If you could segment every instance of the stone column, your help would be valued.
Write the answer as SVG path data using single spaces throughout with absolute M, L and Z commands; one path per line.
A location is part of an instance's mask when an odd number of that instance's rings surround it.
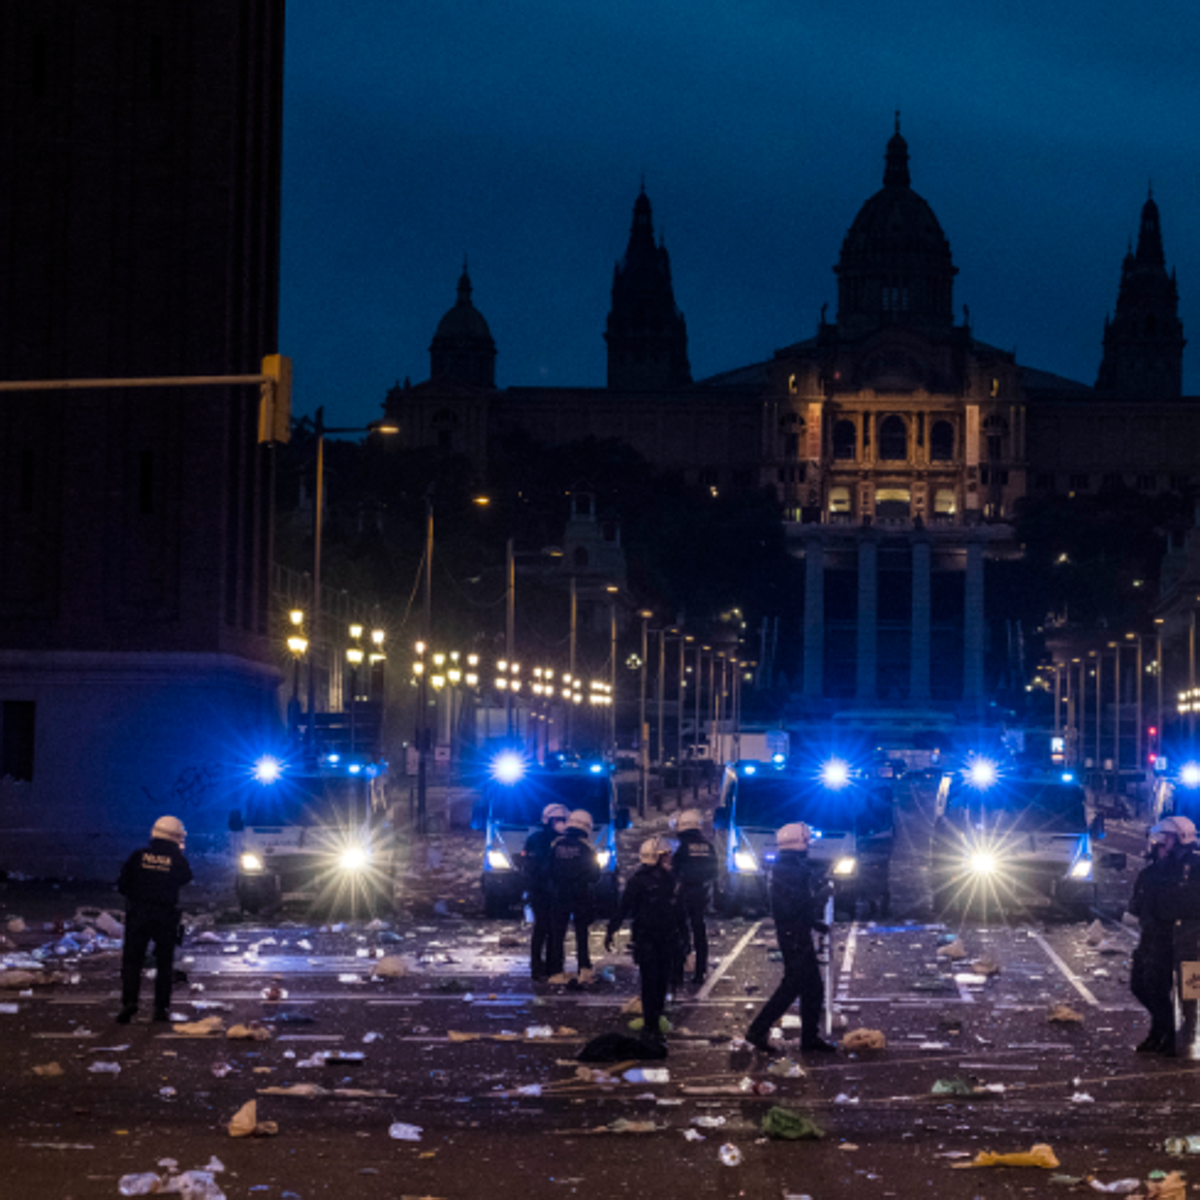
M 856 699 L 870 700 L 875 698 L 877 679 L 877 544 L 873 537 L 863 536 L 858 545 L 858 599 Z
M 982 701 L 984 688 L 984 544 L 980 541 L 970 541 L 967 546 L 966 574 L 964 592 L 964 665 L 963 700 Z
M 824 545 L 820 537 L 809 537 L 805 544 L 806 583 L 804 617 L 804 682 L 803 689 L 805 697 L 819 699 L 823 694 L 824 636 Z
M 930 695 L 931 631 L 931 545 L 927 539 L 918 538 L 912 546 L 912 602 L 910 664 L 910 700 L 928 700 Z

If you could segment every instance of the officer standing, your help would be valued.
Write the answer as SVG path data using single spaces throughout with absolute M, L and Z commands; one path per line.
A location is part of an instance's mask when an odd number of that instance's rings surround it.
M 148 846 L 133 853 L 123 865 L 116 889 L 127 898 L 122 960 L 122 1008 L 117 1018 L 119 1024 L 128 1024 L 137 1012 L 142 971 L 149 944 L 154 942 L 156 963 L 154 1021 L 168 1022 L 173 978 L 174 952 L 180 928 L 179 892 L 194 876 L 183 851 L 186 840 L 186 831 L 181 821 L 173 816 L 162 816 L 153 825 Z
M 574 923 L 578 971 L 591 968 L 588 940 L 593 911 L 593 889 L 600 876 L 599 862 L 589 840 L 593 830 L 592 816 L 585 810 L 574 810 L 568 817 L 563 834 L 552 843 L 550 862 L 550 935 L 547 950 L 547 974 L 553 976 L 564 972 L 565 938 L 568 926 Z
M 614 936 L 627 918 L 632 920 L 634 956 L 640 975 L 644 1038 L 659 1045 L 664 1042 L 661 1024 L 669 985 L 676 964 L 686 944 L 686 921 L 670 865 L 671 848 L 664 839 L 653 837 L 643 842 L 639 852 L 640 864 L 624 888 L 618 910 L 608 924 L 604 945 L 611 953 Z
M 1197 855 L 1197 836 L 1195 824 L 1184 816 L 1170 816 L 1150 829 L 1152 861 L 1137 876 L 1128 909 L 1139 920 L 1140 940 L 1132 955 L 1130 979 L 1131 993 L 1148 1010 L 1152 1025 L 1147 1036 L 1136 1048 L 1141 1053 L 1175 1054 L 1176 1030 L 1174 987 L 1175 961 L 1175 923 L 1186 914 L 1181 906 L 1185 884 L 1200 882 L 1200 859 Z
M 745 1038 L 759 1052 L 770 1054 L 770 1029 L 798 997 L 800 1002 L 801 1028 L 801 1050 L 832 1052 L 837 1048 L 820 1037 L 820 1018 L 824 1002 L 824 987 L 813 937 L 813 932 L 828 933 L 828 926 L 820 922 L 828 886 L 807 856 L 812 832 L 805 823 L 793 823 L 780 828 L 777 835 L 778 854 L 770 879 L 770 895 L 778 945 L 783 957 L 784 974 L 776 990 L 753 1020 Z
M 551 803 L 542 810 L 542 826 L 528 837 L 524 845 L 522 863 L 526 881 L 526 897 L 533 914 L 533 925 L 530 950 L 530 974 L 535 981 L 548 977 L 547 954 L 550 937 L 551 887 L 550 866 L 553 842 L 563 833 L 570 812 L 563 804 Z
M 708 957 L 708 943 L 705 916 L 709 901 L 711 884 L 716 880 L 718 871 L 716 851 L 712 843 L 701 833 L 701 813 L 694 808 L 682 812 L 677 819 L 676 828 L 679 835 L 679 842 L 673 856 L 672 867 L 679 889 L 679 898 L 686 920 L 695 954 L 693 984 L 697 986 L 703 984 L 707 971 Z

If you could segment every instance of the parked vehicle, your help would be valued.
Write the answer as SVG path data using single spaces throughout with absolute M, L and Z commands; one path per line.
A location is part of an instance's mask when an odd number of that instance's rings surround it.
M 619 806 L 613 770 L 605 763 L 577 763 L 541 768 L 528 764 L 520 755 L 506 750 L 493 763 L 472 814 L 472 827 L 485 831 L 481 879 L 485 915 L 502 918 L 521 904 L 525 883 L 521 860 L 525 839 L 540 826 L 545 805 L 558 802 L 571 811 L 583 809 L 590 813 L 594 822 L 593 839 L 601 866 L 601 878 L 596 890 L 597 914 L 607 919 L 616 911 L 620 886 L 617 832 L 630 826 L 629 810 Z
M 775 834 L 784 824 L 804 821 L 814 832 L 808 856 L 824 867 L 834 885 L 835 912 L 853 917 L 860 898 L 884 914 L 889 902 L 888 880 L 894 819 L 892 784 L 836 758 L 819 765 L 799 767 L 785 763 L 740 761 L 726 766 L 719 805 L 714 815 L 719 861 L 717 905 L 726 915 L 767 908 L 769 872 L 777 854 Z

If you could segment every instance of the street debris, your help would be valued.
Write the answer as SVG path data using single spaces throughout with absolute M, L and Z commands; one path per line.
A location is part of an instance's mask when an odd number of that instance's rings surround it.
M 955 961 L 960 960 L 967 957 L 967 951 L 960 938 L 956 938 L 951 942 L 940 947 L 936 950 L 937 957 L 943 957 Z
M 224 1022 L 221 1017 L 213 1015 L 194 1022 L 177 1023 L 172 1026 L 175 1033 L 191 1037 L 207 1037 L 215 1033 L 222 1033 L 225 1028 Z
M 1083 1016 L 1065 1003 L 1057 1003 L 1051 1006 L 1047 1016 L 1048 1021 L 1054 1023 L 1083 1023 Z
M 1200 1135 L 1188 1135 L 1167 1138 L 1164 1144 L 1164 1148 L 1167 1154 L 1177 1157 L 1193 1154 L 1200 1154 Z
M 45 1064 L 35 1065 L 31 1068 L 34 1074 L 43 1077 L 57 1077 L 64 1074 L 63 1069 L 59 1063 L 55 1061 Z
M 783 1058 L 771 1061 L 767 1068 L 767 1073 L 787 1078 L 801 1078 L 805 1076 L 804 1069 L 791 1058 Z
M 372 976 L 379 978 L 402 978 L 408 973 L 408 965 L 404 959 L 396 956 L 386 956 L 376 961 L 372 968 Z
M 393 1122 L 389 1128 L 389 1136 L 395 1140 L 420 1142 L 423 1131 L 423 1127 L 397 1122 Z
M 252 1021 L 249 1025 L 237 1024 L 229 1028 L 226 1035 L 229 1040 L 246 1040 L 263 1041 L 270 1040 L 273 1036 L 270 1029 L 256 1021 Z
M 271 1136 L 278 1133 L 278 1124 L 273 1121 L 259 1122 L 257 1118 L 257 1101 L 251 1100 L 243 1105 L 229 1122 L 228 1131 L 231 1137 L 238 1138 L 253 1136 Z
M 118 1075 L 121 1071 L 121 1067 L 119 1063 L 110 1061 L 98 1061 L 92 1063 L 88 1068 L 89 1073 L 100 1073 Z
M 737 1167 L 743 1160 L 743 1155 L 740 1149 L 735 1145 L 731 1143 L 726 1143 L 720 1147 L 719 1153 L 719 1157 L 722 1164 L 728 1167 Z
M 790 1109 L 779 1106 L 772 1106 L 762 1119 L 762 1130 L 770 1138 L 786 1140 L 818 1140 L 824 1138 L 825 1132 L 809 1117 Z
M 625 1072 L 623 1077 L 627 1082 L 636 1083 L 666 1083 L 670 1081 L 670 1074 L 668 1068 L 635 1068 Z
M 338 1088 L 329 1089 L 314 1083 L 303 1083 L 287 1086 L 275 1086 L 256 1089 L 259 1095 L 289 1096 L 310 1099 L 329 1096 L 344 1098 L 396 1098 L 395 1094 L 380 1089 Z
M 887 1042 L 884 1033 L 878 1030 L 860 1028 L 848 1032 L 842 1039 L 842 1048 L 848 1051 L 878 1051 L 886 1049 Z
M 1029 1167 L 1053 1169 L 1061 1165 L 1052 1148 L 1046 1143 L 1035 1144 L 1027 1151 L 1000 1153 L 980 1151 L 971 1162 L 951 1164 L 953 1169 L 963 1169 L 998 1166 Z
M 989 957 L 982 957 L 971 962 L 971 970 L 977 975 L 988 977 L 1000 973 L 1001 969 L 999 964 Z
M 1103 1183 L 1091 1176 L 1087 1182 L 1092 1190 L 1107 1194 L 1126 1195 L 1136 1191 L 1140 1188 L 1142 1181 L 1138 1178 L 1130 1178 L 1117 1180 L 1107 1184 Z

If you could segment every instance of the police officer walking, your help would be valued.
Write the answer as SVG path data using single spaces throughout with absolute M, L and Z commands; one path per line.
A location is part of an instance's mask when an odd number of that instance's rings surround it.
M 644 1038 L 661 1046 L 664 1041 L 661 1025 L 669 985 L 679 958 L 686 944 L 686 923 L 670 864 L 671 848 L 663 838 L 653 837 L 643 842 L 639 852 L 640 866 L 630 877 L 623 891 L 618 910 L 608 924 L 604 945 L 606 951 L 611 951 L 614 936 L 627 918 L 632 920 L 634 956 L 640 975 Z
M 707 973 L 708 943 L 705 915 L 709 902 L 711 885 L 717 878 L 718 868 L 716 850 L 701 831 L 701 813 L 695 809 L 687 809 L 680 814 L 676 823 L 679 841 L 672 860 L 672 869 L 678 884 L 680 901 L 686 920 L 695 957 L 693 985 L 702 985 Z
M 547 950 L 547 974 L 553 976 L 564 972 L 565 938 L 568 926 L 574 923 L 578 971 L 590 969 L 591 963 L 588 940 L 593 914 L 593 892 L 600 875 L 599 862 L 589 840 L 593 830 L 592 816 L 585 810 L 574 810 L 568 817 L 563 834 L 552 843 L 550 859 L 550 935 Z
M 1197 832 L 1193 822 L 1184 816 L 1170 816 L 1149 830 L 1152 841 L 1151 861 L 1137 876 L 1128 909 L 1139 920 L 1140 940 L 1132 955 L 1130 985 L 1133 996 L 1148 1010 L 1152 1025 L 1147 1036 L 1136 1048 L 1138 1052 L 1175 1056 L 1176 1022 L 1174 991 L 1176 921 L 1192 914 L 1183 908 L 1184 885 L 1200 883 L 1200 858 L 1197 854 Z
M 119 1024 L 128 1024 L 137 1012 L 142 972 L 149 944 L 154 942 L 156 963 L 154 1021 L 168 1022 L 173 979 L 174 953 L 180 927 L 179 892 L 194 876 L 183 851 L 187 833 L 181 821 L 173 816 L 162 816 L 153 825 L 148 846 L 132 853 L 122 868 L 116 889 L 126 897 L 126 915 L 122 959 L 122 1008 L 117 1018 Z
M 551 803 L 542 810 L 542 826 L 528 837 L 523 848 L 522 863 L 526 881 L 526 897 L 533 914 L 533 924 L 530 949 L 530 974 L 535 981 L 548 977 L 547 954 L 550 938 L 551 889 L 550 870 L 553 842 L 562 834 L 570 812 L 563 804 Z
M 770 1054 L 770 1031 L 776 1021 L 785 1014 L 794 1001 L 799 997 L 801 1021 L 801 1050 L 832 1052 L 837 1048 L 820 1037 L 820 1019 L 824 1002 L 824 987 L 813 937 L 813 932 L 828 933 L 828 926 L 820 922 L 828 886 L 807 856 L 812 832 L 804 822 L 782 826 L 777 835 L 778 855 L 771 875 L 770 896 L 778 944 L 784 962 L 784 974 L 776 990 L 766 1002 L 747 1030 L 746 1039 L 757 1051 Z

